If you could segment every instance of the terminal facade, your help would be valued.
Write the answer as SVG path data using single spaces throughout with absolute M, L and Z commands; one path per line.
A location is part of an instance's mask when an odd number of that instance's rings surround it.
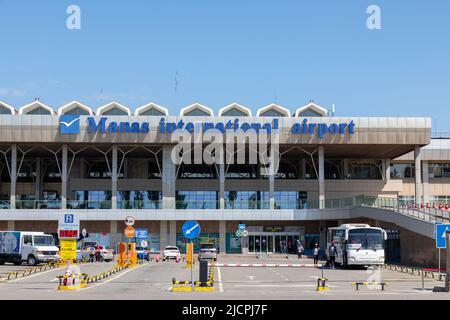
M 42 231 L 56 234 L 59 214 L 72 211 L 79 216 L 90 237 L 109 247 L 122 240 L 125 216 L 134 216 L 137 228 L 148 229 L 150 247 L 160 249 L 167 245 L 177 245 L 183 253 L 185 242 L 181 229 L 186 220 L 199 220 L 202 230 L 197 242 L 215 242 L 222 253 L 280 253 L 280 245 L 284 240 L 290 252 L 295 253 L 298 238 L 307 251 L 317 242 L 325 250 L 327 229 L 345 223 L 367 223 L 385 228 L 388 232 L 386 252 L 388 261 L 412 264 L 433 265 L 437 264 L 437 251 L 429 231 L 431 227 L 419 225 L 421 221 L 400 218 L 381 209 L 369 213 L 355 206 L 359 198 L 388 199 L 398 206 L 409 204 L 446 204 L 450 199 L 450 139 L 432 138 L 431 118 L 419 117 L 334 117 L 324 108 L 312 102 L 293 111 L 275 104 L 260 108 L 254 116 L 251 110 L 236 103 L 221 108 L 216 116 L 211 108 L 195 103 L 182 109 L 178 115 L 170 115 L 167 109 L 152 102 L 133 111 L 117 102 L 106 104 L 95 111 L 80 102 L 74 101 L 55 110 L 39 100 L 17 109 L 0 101 L 0 230 Z M 272 174 L 264 174 L 259 161 L 255 163 L 173 163 L 173 150 L 176 144 L 170 137 L 178 127 L 192 135 L 196 123 L 200 123 L 203 130 L 210 128 L 223 132 L 227 129 L 263 128 L 278 134 L 277 147 L 279 158 L 278 171 Z M 244 238 L 236 236 L 239 224 L 245 224 L 249 235 Z M 224 152 L 223 158 L 236 156 L 235 152 Z

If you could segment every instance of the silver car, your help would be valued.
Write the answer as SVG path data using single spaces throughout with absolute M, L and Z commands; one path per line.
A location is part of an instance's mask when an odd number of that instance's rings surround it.
M 198 260 L 205 259 L 212 259 L 215 261 L 217 261 L 217 249 L 215 245 L 211 243 L 207 243 L 205 244 L 201 244 L 198 256 Z

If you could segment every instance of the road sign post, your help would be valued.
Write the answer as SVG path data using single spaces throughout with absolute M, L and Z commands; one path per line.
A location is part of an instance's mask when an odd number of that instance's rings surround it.
M 190 250 L 191 264 L 191 286 L 192 292 L 194 292 L 194 288 L 193 269 L 193 263 L 194 249 L 194 245 L 192 239 L 196 238 L 199 234 L 200 234 L 201 230 L 200 224 L 196 221 L 192 220 L 184 223 L 182 227 L 182 230 L 185 237 L 191 240 Z

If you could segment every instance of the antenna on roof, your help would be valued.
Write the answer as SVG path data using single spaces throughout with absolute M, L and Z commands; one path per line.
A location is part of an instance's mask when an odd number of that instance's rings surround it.
M 335 106 L 333 103 L 332 105 L 332 117 L 334 117 L 335 110 Z

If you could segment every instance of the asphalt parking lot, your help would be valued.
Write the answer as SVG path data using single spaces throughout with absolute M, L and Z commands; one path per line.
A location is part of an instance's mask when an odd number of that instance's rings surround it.
M 166 261 L 168 262 L 145 262 L 134 268 L 125 270 L 99 282 L 90 284 L 85 288 L 78 291 L 57 291 L 58 281 L 56 277 L 64 273 L 64 269 L 50 270 L 0 284 L 0 299 L 65 299 L 107 299 L 118 300 L 131 299 L 135 300 L 148 299 L 166 300 L 185 299 L 269 300 L 274 299 L 286 300 L 349 299 L 429 299 L 433 300 L 450 298 L 449 293 L 435 293 L 431 290 L 436 286 L 444 286 L 443 282 L 427 278 L 424 282 L 424 290 L 422 290 L 422 280 L 420 276 L 377 268 L 357 268 L 346 270 L 332 270 L 324 268 L 323 275 L 328 281 L 329 291 L 316 292 L 317 278 L 322 276 L 322 269 L 313 267 L 215 267 L 215 292 L 172 292 L 172 279 L 190 281 L 191 270 L 186 268 L 183 262 Z M 287 259 L 281 257 L 264 258 L 227 256 L 219 259 L 218 263 L 261 264 L 311 264 L 312 260 L 305 258 L 299 261 L 294 257 Z M 80 271 L 91 275 L 108 270 L 114 266 L 114 262 L 79 265 Z M 389 283 L 384 292 L 378 287 L 362 286 L 358 292 L 351 283 L 355 281 L 373 281 Z M 9 272 L 18 266 L 0 266 L 0 273 Z M 198 281 L 198 263 L 194 269 L 194 280 Z

